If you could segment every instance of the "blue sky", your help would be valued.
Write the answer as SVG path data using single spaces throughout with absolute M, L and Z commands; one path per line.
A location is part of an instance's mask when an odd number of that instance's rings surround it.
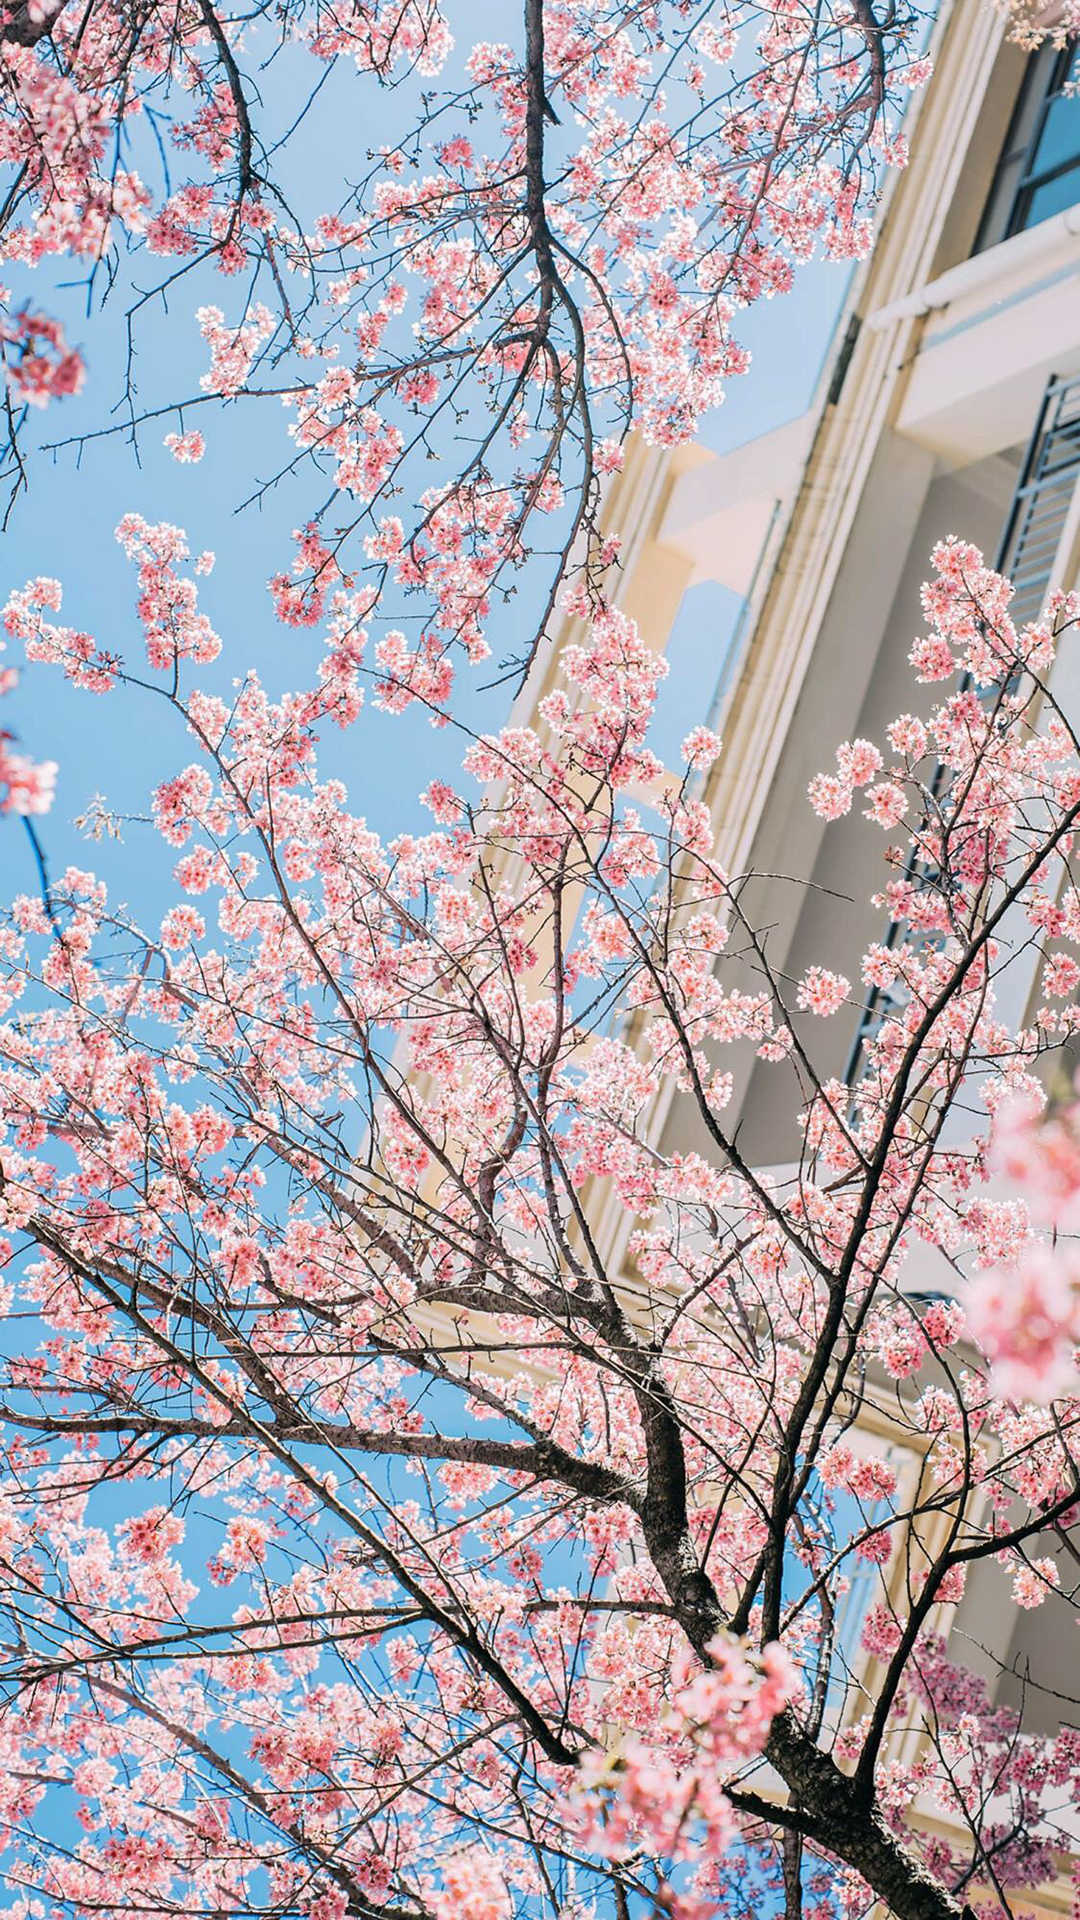
M 137 451 L 122 433 L 35 458 L 4 545 L 0 583 L 4 595 L 36 573 L 55 575 L 64 583 L 63 619 L 135 661 L 140 655 L 133 572 L 114 539 L 115 525 L 128 510 L 184 526 L 193 552 L 213 548 L 217 567 L 202 585 L 202 603 L 226 645 L 212 677 L 219 687 L 254 666 L 272 690 L 302 683 L 315 657 L 317 637 L 285 629 L 275 619 L 265 582 L 291 558 L 290 531 L 312 510 L 311 476 L 272 490 L 259 505 L 236 511 L 254 483 L 273 475 L 288 450 L 282 415 L 273 403 L 242 403 L 190 413 L 182 424 L 204 428 L 210 451 L 199 466 L 179 466 L 161 444 L 178 417 L 152 421 L 140 431 Z M 121 844 L 89 844 L 72 824 L 94 794 L 103 793 L 120 814 L 142 815 L 156 782 L 192 757 L 189 743 L 166 710 L 126 691 L 95 699 L 68 686 L 55 669 L 29 669 L 2 714 L 31 755 L 60 762 L 59 795 L 40 833 L 54 871 L 70 861 L 102 871 L 119 897 L 153 915 L 167 903 L 171 860 L 136 829 Z M 725 405 L 704 425 L 703 442 L 720 452 L 801 413 L 809 403 L 847 282 L 846 268 L 822 264 L 803 270 L 793 294 L 756 305 L 737 329 L 755 357 L 750 374 L 732 382 Z M 395 720 L 368 709 L 350 734 L 331 743 L 328 764 L 347 781 L 353 806 L 384 834 L 431 823 L 416 797 L 433 774 L 455 775 L 463 745 L 452 729 L 436 732 L 418 711 Z M 90 365 L 86 392 L 49 409 L 43 438 L 63 438 L 109 424 L 109 406 L 123 388 L 126 288 L 120 283 L 103 313 L 87 314 L 87 289 L 75 283 L 70 267 L 47 283 L 40 273 L 14 290 L 62 313 L 70 338 L 83 342 Z M 653 745 L 666 758 L 707 708 L 739 605 L 725 590 L 705 584 L 687 596 L 670 647 L 672 674 L 662 691 Z M 208 357 L 193 314 L 201 300 L 216 300 L 232 315 L 240 304 L 238 287 L 213 275 L 175 287 L 167 314 L 152 301 L 139 316 L 135 369 L 139 404 L 196 391 Z M 291 185 L 307 217 L 321 204 L 328 139 L 356 121 L 357 79 L 343 74 L 324 89 L 291 157 Z M 460 670 L 457 711 L 472 728 L 499 724 L 512 688 L 478 689 L 489 673 Z M 0 841 L 6 894 L 36 884 L 30 846 L 14 822 L 6 821 Z M 364 148 L 398 132 L 404 107 L 399 95 L 382 96 L 368 81 Z M 262 81 L 269 106 L 295 110 L 286 72 Z M 152 264 L 134 255 L 127 270 L 134 287 L 153 285 Z M 469 40 L 469 13 L 479 23 L 480 9 L 466 5 L 457 11 L 461 41 Z M 358 143 L 355 173 L 365 164 Z

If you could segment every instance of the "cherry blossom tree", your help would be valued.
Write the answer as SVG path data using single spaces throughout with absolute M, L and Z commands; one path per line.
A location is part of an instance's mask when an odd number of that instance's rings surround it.
M 1059 598 L 1046 623 L 1015 632 L 1006 584 L 964 545 L 938 548 L 913 703 L 880 740 L 846 743 L 806 803 L 911 842 L 920 882 L 898 847 L 878 905 L 907 931 L 868 950 L 863 977 L 893 995 L 854 1088 L 819 1075 L 814 1035 L 859 989 L 818 965 L 796 983 L 776 976 L 753 918 L 753 878 L 720 869 L 698 780 L 721 743 L 700 726 L 685 741 L 685 776 L 666 776 L 645 742 L 661 665 L 621 612 L 569 587 L 585 625 L 537 722 L 471 741 L 458 787 L 430 787 L 431 831 L 382 844 L 315 764 L 319 730 L 357 708 L 362 590 L 332 596 L 327 649 L 312 687 L 272 703 L 250 673 L 230 707 L 188 679 L 216 651 L 182 535 L 128 515 L 119 532 L 134 565 L 147 664 L 128 663 L 59 621 L 56 583 L 34 581 L 7 605 L 8 630 L 93 693 L 137 676 L 194 739 L 196 758 L 158 786 L 153 809 L 179 894 L 158 928 L 142 929 L 82 870 L 14 904 L 3 931 L 3 1196 L 11 1348 L 4 1366 L 4 1810 L 13 1911 L 507 1917 L 512 1911 L 738 1913 L 783 1893 L 788 1913 L 859 1914 L 878 1899 L 903 1919 L 998 1910 L 1046 1876 L 1080 1783 L 1080 1733 L 1041 1739 L 949 1655 L 945 1631 L 972 1565 L 991 1556 L 1010 1570 L 1017 1605 L 1064 1604 L 1078 1486 L 1075 1397 L 1017 1399 L 1028 1375 L 996 1375 L 964 1320 L 969 1300 L 993 1363 L 1035 1364 L 993 1306 L 999 1268 L 1020 1265 L 1033 1311 L 1057 1311 L 1034 1221 L 986 1184 L 988 1151 L 1017 1154 L 1046 1057 L 1071 1039 L 1080 906 L 1071 871 L 1080 753 L 1047 674 L 1079 608 Z M 788 1079 L 804 1146 L 788 1176 L 747 1165 L 724 1113 L 746 1054 Z M 1011 1033 L 994 1009 L 1019 919 L 1046 960 L 1044 997 L 1030 1026 Z M 664 1158 L 648 1119 L 667 1083 L 698 1113 L 710 1151 Z M 845 1597 L 861 1567 L 875 1586 L 860 1631 L 874 1682 L 843 1629 Z M 598 1223 L 612 1203 L 629 1218 L 629 1252 L 615 1269 L 604 1259 Z M 910 1279 L 928 1244 L 954 1278 L 934 1299 Z
M 1039 625 L 1015 631 L 1006 584 L 956 542 L 936 551 L 911 705 L 881 740 L 844 742 L 806 804 L 892 837 L 861 987 L 821 963 L 791 982 L 773 968 L 751 875 L 720 868 L 701 782 L 722 743 L 696 726 L 673 776 L 647 744 L 662 666 L 620 607 L 601 489 L 632 429 L 663 445 L 685 440 L 745 361 L 732 324 L 814 252 L 863 249 L 876 167 L 903 158 L 894 93 L 922 78 L 914 20 L 895 8 L 526 2 L 515 39 L 458 56 L 436 0 L 249 12 L 17 0 L 4 27 L 5 257 L 13 274 L 83 260 L 92 313 L 85 355 L 42 299 L 10 298 L 2 332 L 12 492 L 36 484 L 35 420 L 61 418 L 126 287 L 127 372 L 117 432 L 201 460 L 228 406 L 284 407 L 289 482 L 311 490 L 296 545 L 271 584 L 280 618 L 311 633 L 314 656 L 277 700 L 248 668 L 228 701 L 213 677 L 222 642 L 198 600 L 212 557 L 133 511 L 121 520 L 145 659 L 65 623 L 58 580 L 33 579 L 3 609 L 7 636 L 91 695 L 140 690 L 177 755 L 152 804 L 176 899 L 150 926 L 74 867 L 11 905 L 0 924 L 0 1204 L 4 1281 L 0 1809 L 10 1913 L 508 1920 L 511 1914 L 859 1915 L 878 1902 L 904 1920 L 960 1920 L 1046 1878 L 1080 1788 L 1080 1734 L 1043 1739 L 954 1658 L 947 1630 L 973 1565 L 1001 1561 L 1020 1607 L 1065 1605 L 1078 1504 L 1072 1267 L 1077 1115 L 1043 1112 L 1053 1055 L 1070 1056 L 1080 911 L 1071 863 L 1080 799 L 1080 746 L 1049 674 L 1079 609 L 1060 597 Z M 578 623 L 533 723 L 466 740 L 460 780 L 429 784 L 430 831 L 380 840 L 317 753 L 373 699 L 469 730 L 450 704 L 455 666 L 482 662 L 504 622 L 516 675 L 547 645 L 555 606 Z M 291 213 L 287 131 L 259 114 L 271 52 L 304 119 L 336 74 L 420 100 L 416 125 L 309 221 Z M 783 1077 L 802 1148 L 788 1172 L 750 1165 L 724 1115 L 749 1068 Z M 199 391 L 148 398 L 134 372 L 145 311 L 163 294 L 209 352 Z M 820 1071 L 820 1033 L 869 989 L 887 1006 L 850 1087 Z M 0 809 L 40 815 L 56 776 L 3 739 Z M 1040 980 L 1035 1017 L 1018 1032 L 997 1012 L 998 981 L 1021 953 Z M 669 1091 L 696 1115 L 707 1150 L 664 1156 L 652 1121 Z M 1031 1203 L 1000 1197 L 999 1169 L 1025 1176 Z M 949 1283 L 929 1294 L 918 1278 L 927 1248 Z M 192 175 L 149 172 L 156 141 Z

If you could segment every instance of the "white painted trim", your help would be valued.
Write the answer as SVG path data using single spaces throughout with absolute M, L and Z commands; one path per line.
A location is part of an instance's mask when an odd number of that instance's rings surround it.
M 865 323 L 869 331 L 881 332 L 903 319 L 920 318 L 1001 281 L 1026 264 L 1053 255 L 1070 236 L 1080 235 L 1080 207 L 1079 203 L 1047 220 L 959 263 L 929 282 L 869 314 Z

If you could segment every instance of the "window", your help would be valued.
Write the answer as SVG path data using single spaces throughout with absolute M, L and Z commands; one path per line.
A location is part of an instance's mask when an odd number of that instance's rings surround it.
M 1048 45 L 1031 57 L 974 249 L 979 252 L 1018 232 L 1034 226 L 1080 201 L 1080 47 L 1075 43 L 1061 50 Z

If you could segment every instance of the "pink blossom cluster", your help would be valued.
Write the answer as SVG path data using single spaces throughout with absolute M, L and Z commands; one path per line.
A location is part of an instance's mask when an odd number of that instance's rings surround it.
M 9 812 L 24 816 L 40 815 L 49 811 L 54 795 L 58 769 L 56 761 L 36 762 L 14 748 L 12 735 L 7 729 L 0 729 L 0 813 Z M 18 676 L 16 669 L 4 668 L 0 670 L 0 697 L 11 693 L 17 684 Z M 0 652 L 4 649 L 5 642 L 0 641 Z
M 479 1844 L 453 1853 L 441 1866 L 440 1886 L 429 1894 L 431 1909 L 437 1920 L 508 1920 L 512 1910 L 509 1893 L 497 1855 Z
M 67 345 L 62 326 L 46 314 L 25 310 L 0 317 L 0 345 L 8 391 L 17 403 L 43 408 L 51 400 L 78 393 L 83 385 L 86 369 L 82 354 Z
M 700 1852 L 713 1859 L 723 1854 L 737 1830 L 736 1814 L 724 1788 L 739 1764 L 762 1752 L 773 1720 L 797 1693 L 799 1682 L 794 1664 L 781 1646 L 769 1645 L 754 1662 L 730 1638 L 720 1637 L 709 1644 L 708 1665 L 694 1674 L 684 1661 L 674 1687 L 659 1740 L 626 1739 L 614 1753 L 592 1755 L 582 1769 L 584 1834 L 586 1842 L 614 1860 L 632 1858 L 643 1845 L 658 1858 L 675 1861 L 692 1859 Z
M 1004 1260 L 979 1273 L 972 1284 L 969 1315 L 975 1334 L 991 1362 L 999 1390 L 1010 1397 L 1043 1400 L 1076 1390 L 1078 1379 L 1077 1354 L 1080 1349 L 1080 1248 L 1074 1240 L 1080 1220 L 1080 1111 L 1072 1103 L 1049 1119 L 1043 1118 L 1041 1100 L 1020 1097 L 1002 1106 L 996 1117 L 992 1166 L 1022 1203 L 1032 1226 L 1022 1219 Z

